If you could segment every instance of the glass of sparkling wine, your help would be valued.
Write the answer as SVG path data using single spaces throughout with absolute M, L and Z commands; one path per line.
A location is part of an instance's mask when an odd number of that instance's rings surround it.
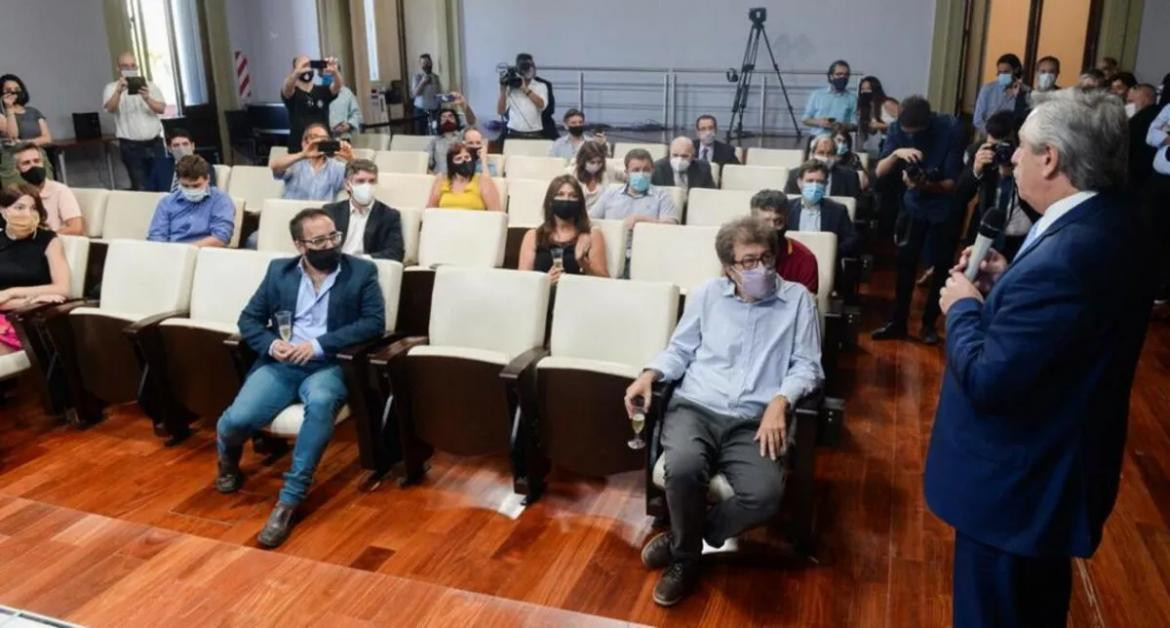
M 638 450 L 645 448 L 646 444 L 641 435 L 645 421 L 645 414 L 642 409 L 644 402 L 643 397 L 639 396 L 631 400 L 637 409 L 631 419 L 631 427 L 634 433 L 634 437 L 627 442 L 629 449 Z
M 278 333 L 283 341 L 287 342 L 291 341 L 292 329 L 292 312 L 283 310 L 275 312 L 275 318 L 278 329 Z
M 553 268 L 558 269 L 563 271 L 564 267 L 563 257 L 564 255 L 564 249 L 561 247 L 550 247 L 550 253 L 552 260 Z

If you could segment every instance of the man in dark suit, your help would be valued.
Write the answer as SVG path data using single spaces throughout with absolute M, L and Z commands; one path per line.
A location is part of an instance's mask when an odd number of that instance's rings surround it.
M 322 208 L 328 212 L 338 231 L 343 232 L 342 252 L 349 255 L 366 255 L 379 259 L 387 259 L 402 262 L 404 254 L 404 243 L 399 212 L 379 201 L 374 196 L 378 173 L 376 164 L 370 160 L 358 159 L 347 164 L 346 188 L 350 199 L 326 205 Z
M 709 164 L 713 163 L 722 166 L 727 164 L 740 165 L 740 162 L 733 147 L 716 139 L 717 130 L 717 122 L 715 117 L 705 113 L 697 118 L 696 123 L 697 138 L 693 142 L 698 159 Z
M 836 233 L 838 240 L 838 257 L 850 257 L 856 254 L 858 238 L 851 219 L 845 206 L 825 197 L 828 169 L 819 161 L 811 160 L 804 163 L 797 172 L 801 195 L 788 201 L 788 228 L 794 231 L 819 231 Z
M 1156 103 L 1156 91 L 1152 85 L 1144 83 L 1133 87 L 1128 94 L 1129 102 L 1134 104 L 1135 113 L 1129 120 L 1129 158 L 1130 186 L 1136 193 L 1140 193 L 1153 172 L 1153 162 L 1156 149 L 1147 144 L 1146 139 L 1149 129 L 1161 109 Z
M 1071 557 L 1093 555 L 1117 495 L 1133 375 L 1145 332 L 1151 294 L 1140 278 L 1148 263 L 1133 211 L 1118 193 L 1126 178 L 1126 116 L 1119 101 L 1105 93 L 1062 90 L 1040 98 L 1020 133 L 1021 143 L 1013 158 L 1019 194 L 1041 215 L 1012 264 L 993 251 L 984 261 L 970 259 L 970 248 L 962 256 L 941 294 L 940 307 L 946 314 L 946 368 L 925 471 L 925 496 L 932 511 L 956 529 L 954 556 L 954 626 L 1064 626 L 1071 589 Z M 969 263 L 981 264 L 974 284 L 961 273 Z
M 651 184 L 658 186 L 674 186 L 688 190 L 692 188 L 715 188 L 710 165 L 704 161 L 694 159 L 694 147 L 689 137 L 678 137 L 671 142 L 669 156 L 655 161 Z
M 270 424 L 289 404 L 302 403 L 304 415 L 278 502 L 258 538 L 259 544 L 270 548 L 279 546 L 291 531 L 293 514 L 308 492 L 315 469 L 331 437 L 335 415 L 346 401 L 347 391 L 336 356 L 344 348 L 378 338 L 384 331 L 385 308 L 374 263 L 340 253 L 342 236 L 325 210 L 306 208 L 293 218 L 289 227 L 300 257 L 273 260 L 261 285 L 241 313 L 238 323 L 241 337 L 258 357 L 235 401 L 220 417 L 217 427 L 218 470 L 215 486 L 222 494 L 238 491 L 245 481 L 239 465 L 243 445 L 251 434 Z
M 157 192 L 172 192 L 178 190 L 178 180 L 175 174 L 175 166 L 179 159 L 187 155 L 195 154 L 195 144 L 189 132 L 184 129 L 176 128 L 171 131 L 171 136 L 168 142 L 169 156 L 152 160 L 146 183 L 146 190 Z M 216 174 L 213 167 L 210 174 L 210 187 L 217 187 Z
M 828 175 L 827 182 L 828 196 L 835 196 L 858 197 L 861 192 L 858 170 L 839 164 L 834 163 L 831 165 L 825 164 Z M 801 192 L 797 169 L 790 169 L 784 191 L 788 194 L 797 194 Z

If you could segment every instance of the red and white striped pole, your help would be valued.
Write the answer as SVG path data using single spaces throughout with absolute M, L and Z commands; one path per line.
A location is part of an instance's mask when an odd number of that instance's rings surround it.
M 249 102 L 252 96 L 250 74 L 249 76 L 247 57 L 242 51 L 236 50 L 234 53 L 237 89 L 238 96 L 241 105 Z

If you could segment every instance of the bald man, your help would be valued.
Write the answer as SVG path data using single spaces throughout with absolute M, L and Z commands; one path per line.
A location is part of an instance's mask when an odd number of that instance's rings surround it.
M 715 188 L 710 165 L 706 162 L 694 158 L 694 144 L 690 138 L 683 136 L 673 139 L 668 157 L 657 160 L 654 164 L 652 179 L 652 184 L 658 186 L 671 186 L 678 187 L 688 190 L 692 188 Z
M 132 190 L 146 190 L 147 176 L 155 160 L 166 157 L 166 150 L 162 140 L 163 130 L 161 117 L 167 106 L 160 88 L 153 83 L 146 82 L 141 73 L 135 57 L 131 52 L 123 52 L 117 59 L 119 78 L 105 86 L 102 97 L 103 109 L 115 116 L 115 134 L 118 140 L 120 155 L 128 173 Z

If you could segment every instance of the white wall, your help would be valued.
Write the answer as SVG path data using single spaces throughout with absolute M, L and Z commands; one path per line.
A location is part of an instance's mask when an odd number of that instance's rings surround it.
M 252 87 L 252 102 L 280 102 L 280 85 L 291 71 L 292 59 L 299 54 L 306 54 L 315 59 L 321 57 L 315 0 L 233 0 L 226 3 L 230 40 L 233 50 L 242 50 L 247 57 Z
M 493 67 L 500 61 L 512 62 L 518 51 L 532 52 L 539 65 L 649 66 L 720 69 L 719 74 L 680 76 L 677 121 L 688 129 L 697 114 L 708 111 L 727 121 L 735 88 L 721 74 L 728 67 L 740 67 L 750 27 L 748 8 L 764 5 L 769 9 L 766 29 L 782 70 L 810 70 L 817 74 L 785 79 L 799 119 L 809 91 L 825 87 L 824 71 L 833 60 L 843 57 L 855 67 L 854 87 L 861 71 L 879 76 L 889 94 L 898 98 L 927 90 L 935 0 L 816 0 L 812 2 L 765 2 L 761 0 L 604 0 L 495 0 L 488 2 L 462 1 L 466 91 L 478 113 L 494 114 L 498 83 Z M 611 74 L 587 73 L 585 111 L 591 121 L 624 124 L 663 120 L 662 74 Z M 576 72 L 539 71 L 542 76 L 555 84 L 558 118 L 568 107 L 577 106 Z M 768 92 L 767 128 L 787 117 L 779 92 Z M 745 129 L 755 130 L 759 122 L 758 97 L 752 96 L 745 121 Z M 766 51 L 761 41 L 758 64 L 770 70 Z M 591 86 L 595 82 L 611 88 L 602 93 Z
M 54 138 L 62 139 L 74 137 L 72 113 L 100 111 L 102 90 L 107 82 L 113 80 L 113 68 L 105 32 L 101 2 L 78 2 L 74 0 L 39 0 L 35 3 L 25 3 L 18 0 L 2 0 L 0 7 L 0 73 L 14 73 L 25 82 L 31 98 L 28 105 L 39 109 L 45 115 Z M 108 133 L 113 133 L 113 119 L 103 113 L 103 128 Z
M 1170 72 L 1170 31 L 1167 27 L 1170 23 L 1170 0 L 1145 0 L 1138 49 L 1134 72 L 1139 80 L 1158 85 L 1166 74 Z

